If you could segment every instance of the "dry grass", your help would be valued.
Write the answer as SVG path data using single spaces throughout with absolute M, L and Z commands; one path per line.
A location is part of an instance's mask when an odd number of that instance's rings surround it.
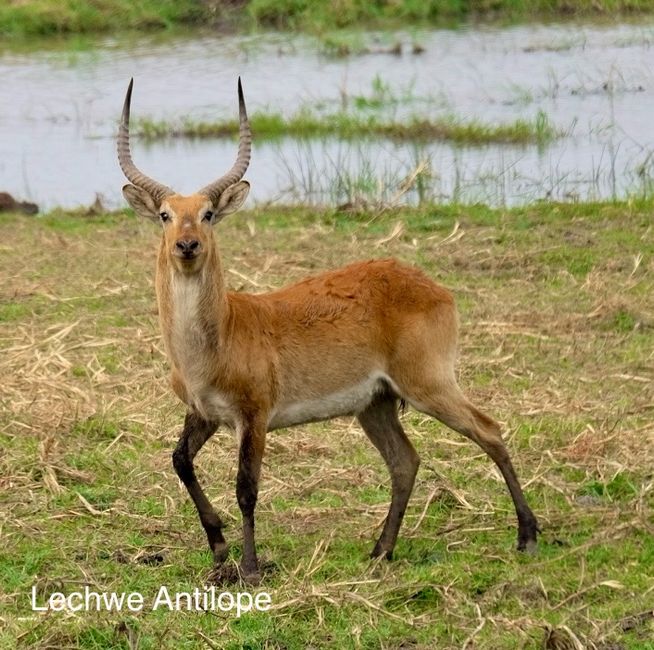
M 524 557 L 514 552 L 515 520 L 500 475 L 478 449 L 422 415 L 406 413 L 403 423 L 424 459 L 393 564 L 365 559 L 388 508 L 388 478 L 379 458 L 351 419 L 293 429 L 270 435 L 258 512 L 258 544 L 269 568 L 263 586 L 273 595 L 273 611 L 236 620 L 225 615 L 153 612 L 46 615 L 29 611 L 28 590 L 69 592 L 86 583 L 100 590 L 154 592 L 163 583 L 179 590 L 199 586 L 210 577 L 210 561 L 194 510 L 173 472 L 169 457 L 184 413 L 169 391 L 157 325 L 152 280 L 157 229 L 123 215 L 96 219 L 56 214 L 44 219 L 2 216 L 0 269 L 1 400 L 0 515 L 0 643 L 38 648 L 240 648 L 592 648 L 599 650 L 653 647 L 654 559 L 653 526 L 654 406 L 654 242 L 649 219 L 651 203 L 585 206 L 538 206 L 510 212 L 473 208 L 429 208 L 360 215 L 276 211 L 239 214 L 219 226 L 228 282 L 235 290 L 262 291 L 343 262 L 369 256 L 394 255 L 419 264 L 455 291 L 462 316 L 461 381 L 475 402 L 503 421 L 515 463 L 544 530 L 538 556 Z M 228 540 L 237 542 L 239 518 L 234 496 L 235 443 L 229 434 L 220 432 L 198 457 L 199 474 L 213 502 L 229 522 Z

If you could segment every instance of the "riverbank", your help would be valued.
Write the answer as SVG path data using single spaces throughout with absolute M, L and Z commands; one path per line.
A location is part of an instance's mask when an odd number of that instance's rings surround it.
M 362 26 L 378 28 L 413 25 L 455 25 L 463 21 L 520 21 L 602 17 L 612 18 L 654 14 L 654 0 L 500 0 L 490 3 L 476 3 L 469 0 L 383 1 L 343 0 L 337 3 L 312 2 L 307 0 L 145 0 L 135 3 L 130 0 L 110 0 L 100 3 L 91 3 L 84 0 L 28 0 L 20 2 L 11 0 L 0 7 L 0 36 L 11 39 L 62 34 L 110 33 L 131 30 L 147 31 L 167 29 L 177 26 L 211 26 L 232 30 L 249 30 L 260 27 L 321 32 L 345 27 Z

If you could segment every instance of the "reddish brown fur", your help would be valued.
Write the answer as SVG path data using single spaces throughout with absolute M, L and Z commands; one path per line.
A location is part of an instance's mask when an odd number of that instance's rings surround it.
M 212 227 L 198 222 L 197 216 L 207 205 L 207 198 L 196 195 L 189 197 L 172 196 L 160 208 L 175 215 L 173 223 L 165 227 L 158 258 L 156 283 L 162 331 L 171 362 L 174 390 L 183 401 L 189 397 L 179 370 L 172 333 L 173 309 L 171 282 L 174 273 L 190 273 L 180 268 L 181 262 L 170 253 L 181 236 L 199 240 L 203 252 L 201 272 L 195 263 L 192 272 L 205 276 L 199 320 L 206 335 L 206 347 L 201 351 L 212 385 L 239 404 L 266 413 L 277 404 L 335 392 L 357 382 L 375 369 L 387 373 L 400 387 L 414 383 L 421 369 L 429 375 L 440 372 L 445 378 L 453 372 L 456 342 L 456 314 L 451 294 L 425 276 L 420 270 L 389 260 L 361 262 L 311 278 L 272 293 L 257 295 L 227 292 Z M 426 360 L 435 367 L 423 368 Z
M 158 206 L 143 190 L 127 185 L 124 193 L 138 212 L 156 219 L 159 212 L 166 215 L 157 264 L 156 287 L 162 333 L 171 365 L 173 390 L 189 409 L 184 431 L 174 455 L 175 468 L 195 502 L 216 561 L 223 561 L 227 552 L 220 519 L 207 500 L 194 475 L 192 458 L 221 423 L 236 429 L 240 440 L 237 498 L 243 514 L 244 546 L 242 572 L 251 579 L 259 575 L 254 540 L 254 512 L 266 433 L 278 427 L 349 414 L 357 416 L 366 434 L 384 457 L 392 477 L 393 494 L 389 515 L 373 554 L 391 556 L 418 467 L 418 457 L 397 419 L 397 399 L 402 399 L 477 442 L 501 469 L 514 501 L 519 523 L 519 549 L 535 544 L 537 523 L 523 496 L 496 422 L 471 405 L 457 386 L 454 369 L 457 338 L 457 317 L 452 295 L 419 270 L 391 259 L 360 262 L 316 276 L 271 293 L 256 295 L 227 292 L 212 225 L 243 202 L 249 186 L 242 181 L 227 188 L 214 206 L 205 195 L 169 196 Z M 180 245 L 195 244 L 193 258 L 180 254 Z

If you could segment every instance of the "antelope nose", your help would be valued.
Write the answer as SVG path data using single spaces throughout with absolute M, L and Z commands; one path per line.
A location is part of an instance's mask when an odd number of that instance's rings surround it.
M 178 252 L 182 254 L 183 256 L 188 258 L 194 256 L 197 252 L 200 246 L 199 240 L 193 240 L 181 239 L 176 241 L 175 246 Z

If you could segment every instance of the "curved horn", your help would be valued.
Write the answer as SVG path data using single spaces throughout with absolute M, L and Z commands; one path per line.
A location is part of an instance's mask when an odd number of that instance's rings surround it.
M 147 191 L 156 201 L 160 202 L 167 196 L 174 193 L 172 189 L 152 179 L 141 172 L 134 164 L 131 157 L 129 142 L 129 124 L 131 97 L 133 85 L 133 77 L 129 84 L 124 102 L 120 125 L 117 137 L 117 145 L 118 161 L 123 172 L 129 181 L 135 185 Z
M 217 180 L 201 189 L 199 193 L 207 196 L 215 203 L 226 188 L 240 180 L 244 175 L 248 167 L 251 155 L 251 150 L 252 136 L 246 110 L 240 76 L 238 82 L 239 116 L 239 146 L 237 158 L 232 168 L 224 175 Z

